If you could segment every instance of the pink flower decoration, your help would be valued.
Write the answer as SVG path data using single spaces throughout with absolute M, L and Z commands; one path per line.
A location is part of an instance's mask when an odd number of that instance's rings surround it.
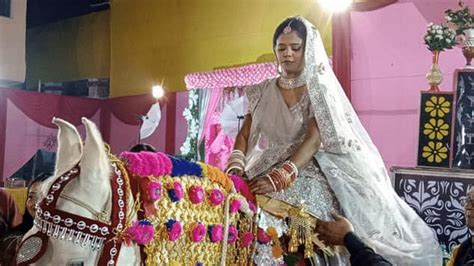
M 182 199 L 184 195 L 183 188 L 180 182 L 176 181 L 173 184 L 174 189 L 176 192 L 176 196 L 180 199 Z
M 229 225 L 228 238 L 228 243 L 235 243 L 237 241 L 238 237 L 238 232 L 235 226 L 231 225 L 230 227 Z
M 254 84 L 258 84 L 264 80 L 277 76 L 277 67 L 275 63 L 260 63 L 256 64 L 253 64 L 240 67 L 221 69 L 210 72 L 206 72 L 192 73 L 185 76 L 186 89 L 205 88 L 216 88 L 216 89 L 228 87 L 243 87 Z
M 129 235 L 131 239 L 132 240 L 138 244 L 145 245 L 149 243 L 153 238 L 155 232 L 155 228 L 154 227 L 149 221 L 145 220 L 140 220 L 142 221 L 137 221 L 133 223 L 133 225 L 126 229 L 126 234 L 124 235 Z
M 201 203 L 204 199 L 204 191 L 202 187 L 198 185 L 194 185 L 190 187 L 188 191 L 190 200 L 193 204 L 197 204 Z
M 168 188 L 168 194 L 172 202 L 176 202 L 182 199 L 184 195 L 183 188 L 180 182 L 176 181 L 171 184 L 170 186 L 169 182 L 167 186 Z
M 224 196 L 223 192 L 218 189 L 212 189 L 209 196 L 209 200 L 212 205 L 216 206 L 221 204 L 224 200 Z
M 270 242 L 271 240 L 271 238 L 263 229 L 259 228 L 257 234 L 257 238 L 258 242 L 262 244 L 266 244 Z
M 201 242 L 204 238 L 206 234 L 206 229 L 204 225 L 200 223 L 196 223 L 198 224 L 195 224 L 194 228 L 191 233 L 191 238 L 192 242 Z
M 248 201 L 249 207 L 249 209 L 253 211 L 255 213 L 257 212 L 257 208 L 255 204 L 256 203 L 254 203 L 250 201 Z
M 141 157 L 137 154 L 139 153 L 127 152 L 123 152 L 119 155 L 125 161 L 126 161 L 127 168 L 131 174 L 133 174 L 141 176 L 144 171 L 142 168 L 143 168 L 144 164 L 141 159 Z
M 218 224 L 217 225 L 213 225 L 209 226 L 209 231 L 211 242 L 218 242 L 222 240 L 223 236 L 223 229 L 222 225 Z
M 239 199 L 233 199 L 230 204 L 230 212 L 233 213 L 237 213 L 235 212 L 239 211 L 240 207 L 241 207 L 241 203 Z
M 247 247 L 251 245 L 253 241 L 253 236 L 252 232 L 247 232 L 243 234 L 241 238 L 241 243 L 242 247 Z
M 169 237 L 168 237 L 170 241 L 174 241 L 178 239 L 182 233 L 182 225 L 178 221 L 171 219 L 166 223 L 169 235 Z
M 248 185 L 242 178 L 236 175 L 233 175 L 229 176 L 232 181 L 237 192 L 241 193 L 241 194 L 249 200 L 251 201 L 255 201 L 255 196 L 252 194 Z
M 148 186 L 149 197 L 151 201 L 156 201 L 160 199 L 162 195 L 162 186 L 160 182 L 156 181 L 151 181 Z
M 140 176 L 151 176 L 149 175 L 157 176 L 170 175 L 172 171 L 172 164 L 171 160 L 167 155 L 163 153 L 145 152 L 136 153 L 130 152 L 122 152 L 120 156 L 122 158 L 127 162 L 127 167 L 129 171 L 133 174 Z

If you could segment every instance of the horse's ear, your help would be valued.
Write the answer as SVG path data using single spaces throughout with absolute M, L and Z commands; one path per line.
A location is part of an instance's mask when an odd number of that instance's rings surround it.
M 61 174 L 69 170 L 75 166 L 79 162 L 82 155 L 82 143 L 81 138 L 75 126 L 66 121 L 59 118 L 54 117 L 52 121 L 58 128 L 58 136 L 57 134 L 58 145 L 56 157 L 56 162 L 54 176 Z
M 82 118 L 82 122 L 85 126 L 87 136 L 86 137 L 84 146 L 84 150 L 80 165 L 81 165 L 81 172 L 80 176 L 81 182 L 92 183 L 103 182 L 101 181 L 109 180 L 111 169 L 103 140 L 99 131 L 94 123 L 86 118 Z

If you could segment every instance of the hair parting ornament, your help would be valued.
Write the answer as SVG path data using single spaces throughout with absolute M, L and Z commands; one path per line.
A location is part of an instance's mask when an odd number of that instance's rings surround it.
M 288 34 L 292 31 L 291 24 L 293 21 L 292 19 L 284 29 L 283 32 L 284 34 Z

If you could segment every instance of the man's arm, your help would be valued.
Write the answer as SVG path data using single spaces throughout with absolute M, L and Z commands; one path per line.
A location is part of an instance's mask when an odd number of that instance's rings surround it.
M 318 221 L 317 230 L 320 239 L 331 245 L 345 245 L 351 255 L 350 260 L 352 266 L 387 266 L 392 264 L 385 259 L 380 255 L 379 255 L 372 249 L 365 244 L 354 232 L 352 224 L 345 218 L 333 212 L 334 221 Z
M 344 244 L 350 253 L 351 255 L 350 259 L 351 265 L 366 265 L 386 266 L 393 265 L 380 255 L 379 255 L 372 249 L 365 244 L 356 234 L 352 232 L 348 232 L 344 238 Z

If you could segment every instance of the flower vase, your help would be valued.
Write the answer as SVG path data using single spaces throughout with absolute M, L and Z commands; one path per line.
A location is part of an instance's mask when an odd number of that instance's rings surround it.
M 441 71 L 440 70 L 438 63 L 440 51 L 433 51 L 432 62 L 432 64 L 430 70 L 426 75 L 426 77 L 430 86 L 429 90 L 427 91 L 434 92 L 439 92 L 440 90 L 438 86 L 442 81 L 443 80 L 443 76 Z
M 474 57 L 474 28 L 471 28 L 464 31 L 465 38 L 466 38 L 463 44 L 462 50 L 464 55 L 466 59 L 466 64 L 465 68 L 471 69 L 474 68 L 474 66 L 471 65 L 471 61 Z

